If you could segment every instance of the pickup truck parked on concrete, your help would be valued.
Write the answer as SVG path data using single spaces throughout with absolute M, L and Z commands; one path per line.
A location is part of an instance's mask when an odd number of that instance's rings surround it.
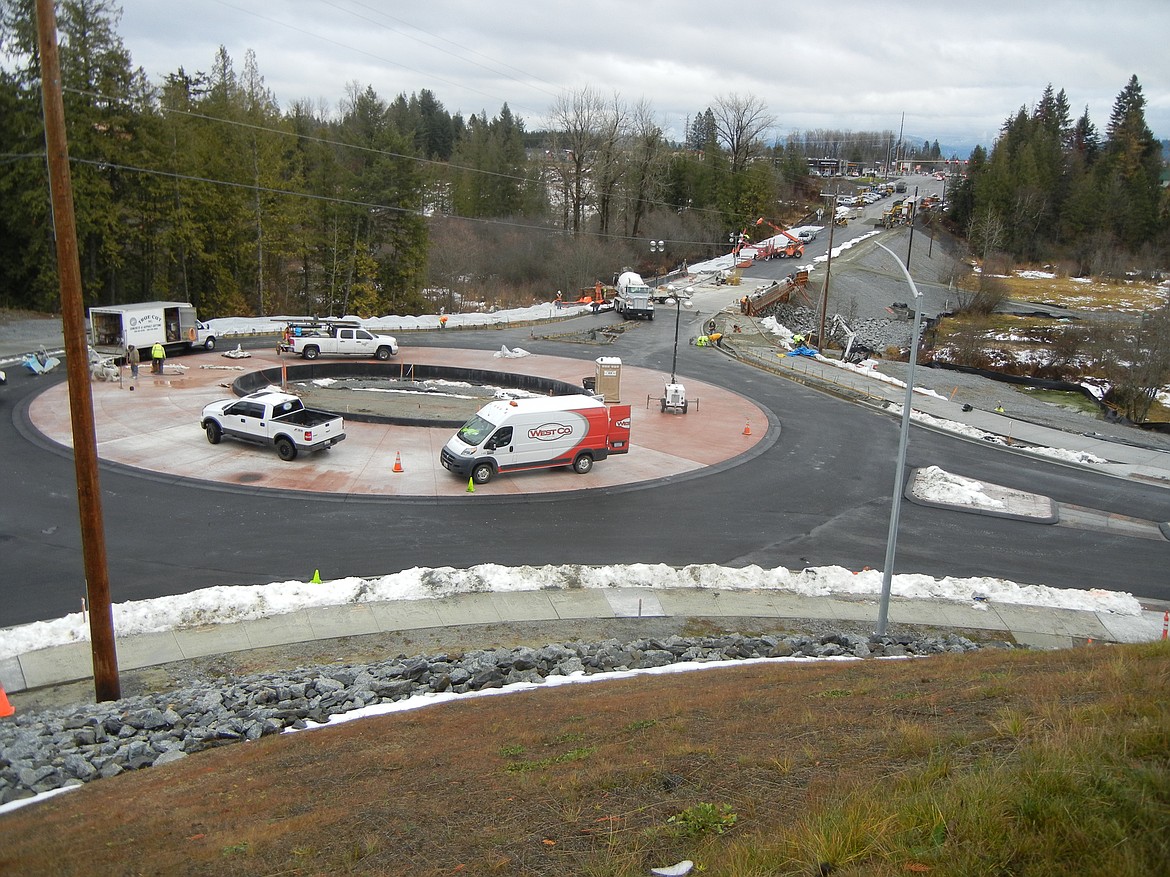
M 393 336 L 374 334 L 356 324 L 334 323 L 325 323 L 312 330 L 307 330 L 308 334 L 292 334 L 288 340 L 291 351 L 307 359 L 314 359 L 319 356 L 350 355 L 373 357 L 380 360 L 386 360 L 398 353 L 398 343 Z
M 321 411 L 305 408 L 301 399 L 295 395 L 271 390 L 262 390 L 237 399 L 228 399 L 211 403 L 202 410 L 201 425 L 210 444 L 218 444 L 227 436 L 258 444 L 273 445 L 281 460 L 292 461 L 300 454 L 326 449 L 345 439 L 343 418 Z

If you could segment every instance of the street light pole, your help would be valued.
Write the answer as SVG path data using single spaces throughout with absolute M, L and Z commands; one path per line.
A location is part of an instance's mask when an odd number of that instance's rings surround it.
M 899 443 L 892 498 L 892 504 L 882 580 L 882 586 L 876 634 L 883 637 L 886 633 L 897 535 L 899 525 L 911 407 L 922 312 L 922 297 L 904 263 L 884 244 L 875 244 L 893 257 L 907 279 L 914 297 L 915 316 L 903 406 Z
M 676 384 L 676 376 L 677 358 L 681 308 L 681 297 L 676 293 L 675 297 L 676 301 L 676 319 L 674 339 L 674 345 L 670 380 L 670 384 Z
M 665 240 L 650 240 L 650 249 L 651 253 L 663 253 L 665 248 Z M 659 270 L 659 264 L 656 260 L 655 265 L 655 284 L 657 286 Z

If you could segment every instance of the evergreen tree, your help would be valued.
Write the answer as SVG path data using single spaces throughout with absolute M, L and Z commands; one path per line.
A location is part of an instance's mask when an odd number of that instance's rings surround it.
M 1159 228 L 1161 149 L 1146 123 L 1144 114 L 1145 100 L 1140 84 L 1135 74 L 1115 100 L 1109 121 L 1103 158 L 1107 175 L 1105 190 L 1105 211 L 1106 221 L 1122 243 L 1132 250 L 1153 239 Z

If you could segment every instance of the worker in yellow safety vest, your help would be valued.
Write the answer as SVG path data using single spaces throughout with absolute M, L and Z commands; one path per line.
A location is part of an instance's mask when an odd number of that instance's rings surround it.
M 166 356 L 164 347 L 161 343 L 157 342 L 152 347 L 151 351 L 152 365 L 152 372 L 156 374 L 163 374 L 163 364 Z

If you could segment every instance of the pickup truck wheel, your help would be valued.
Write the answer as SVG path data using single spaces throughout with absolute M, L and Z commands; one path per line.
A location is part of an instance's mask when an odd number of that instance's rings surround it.
M 214 351 L 216 344 L 215 337 L 208 337 L 205 341 L 203 345 L 205 350 L 210 351 Z
M 391 353 L 390 348 L 386 346 L 382 346 L 376 349 L 375 355 L 376 359 L 383 361 L 390 359 Z
M 208 442 L 214 445 L 219 444 L 222 440 L 223 435 L 222 430 L 218 423 L 211 421 L 205 425 L 205 432 Z
M 494 470 L 491 464 L 487 463 L 480 463 L 473 468 L 471 476 L 475 484 L 485 484 L 489 482 L 493 476 Z
M 318 346 L 310 345 L 303 348 L 303 355 L 305 359 L 312 360 L 317 358 L 320 352 Z
M 297 449 L 293 442 L 287 438 L 282 437 L 275 440 L 275 448 L 277 453 L 281 460 L 288 462 L 294 460 L 297 456 Z
M 574 471 L 579 474 L 586 474 L 592 470 L 594 461 L 592 457 L 587 454 L 582 454 L 576 458 L 573 464 Z

